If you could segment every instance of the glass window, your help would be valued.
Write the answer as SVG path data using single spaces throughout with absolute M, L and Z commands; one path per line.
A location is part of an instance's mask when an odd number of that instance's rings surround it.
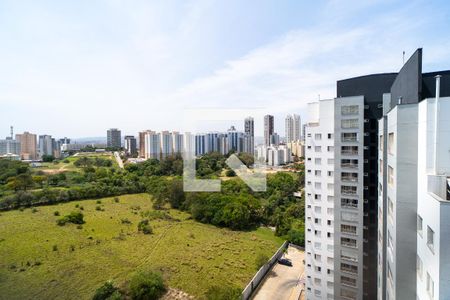
M 416 264 L 417 274 L 420 279 L 422 279 L 423 267 L 423 263 L 419 255 L 417 255 L 416 260 Z
M 342 133 L 341 136 L 341 141 L 344 142 L 357 142 L 358 140 L 358 134 L 356 133 Z
M 349 105 L 347 106 L 342 106 L 341 109 L 341 114 L 344 115 L 354 115 L 359 113 L 359 106 L 357 105 Z
M 420 235 L 421 236 L 422 236 L 423 228 L 423 220 L 421 216 L 419 215 L 417 215 L 417 231 Z
M 434 297 L 434 282 L 429 273 L 427 271 L 427 282 L 426 286 L 427 290 L 428 293 L 432 300 Z
M 434 232 L 428 225 L 427 228 L 427 244 L 431 251 L 432 250 L 434 253 Z
M 388 140 L 388 153 L 390 154 L 394 154 L 395 149 L 394 146 L 394 133 L 389 133 Z
M 388 166 L 388 183 L 391 187 L 394 183 L 394 169 L 390 166 Z
M 357 119 L 345 119 L 341 120 L 341 128 L 346 129 L 358 128 L 359 126 L 359 120 Z

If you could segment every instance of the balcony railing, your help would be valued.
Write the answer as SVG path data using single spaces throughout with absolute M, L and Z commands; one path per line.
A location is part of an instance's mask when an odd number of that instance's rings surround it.
M 358 142 L 358 138 L 356 137 L 342 137 L 341 140 L 343 142 Z
M 341 179 L 344 182 L 358 182 L 358 178 L 353 176 L 342 176 Z
M 341 259 L 353 262 L 358 262 L 358 259 L 357 258 L 345 255 L 341 255 Z
M 346 247 L 353 248 L 357 248 L 356 243 L 355 241 L 355 243 L 346 241 L 341 241 L 341 245 Z
M 341 163 L 341 167 L 344 168 L 358 169 L 358 164 L 348 163 Z
M 341 150 L 341 155 L 358 155 L 358 150 Z
M 344 267 L 341 266 L 342 273 L 343 272 L 345 272 L 351 274 L 356 274 L 354 275 L 358 274 L 358 273 L 357 269 L 350 268 Z

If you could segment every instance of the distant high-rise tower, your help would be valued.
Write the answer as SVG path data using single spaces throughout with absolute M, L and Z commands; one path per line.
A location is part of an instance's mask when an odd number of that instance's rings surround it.
M 16 134 L 16 140 L 21 143 L 20 144 L 21 149 L 20 156 L 21 154 L 21 159 L 28 160 L 33 160 L 37 159 L 37 136 L 28 132 L 24 132 L 23 134 Z
M 291 142 L 300 140 L 301 132 L 301 127 L 300 116 L 295 114 L 293 115 L 287 115 L 285 121 L 285 134 L 286 142 L 289 143 Z
M 124 147 L 127 154 L 128 155 L 135 156 L 137 153 L 137 142 L 135 137 L 130 135 L 128 135 L 124 137 Z
M 272 134 L 273 136 L 274 130 L 274 117 L 271 115 L 265 115 L 264 118 L 264 142 L 266 146 L 270 145 L 270 138 Z
M 254 152 L 254 119 L 251 117 L 246 117 L 244 121 L 244 129 L 245 133 L 244 138 L 244 147 L 243 151 L 247 153 L 253 154 Z
M 114 148 L 120 148 L 121 146 L 121 131 L 118 129 L 114 128 L 107 130 L 107 147 Z

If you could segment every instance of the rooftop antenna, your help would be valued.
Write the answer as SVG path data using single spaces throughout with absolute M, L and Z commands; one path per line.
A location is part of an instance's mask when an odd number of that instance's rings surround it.
M 403 51 L 403 66 L 405 63 L 405 51 Z
M 11 139 L 13 139 L 13 126 L 10 126 L 10 129 Z

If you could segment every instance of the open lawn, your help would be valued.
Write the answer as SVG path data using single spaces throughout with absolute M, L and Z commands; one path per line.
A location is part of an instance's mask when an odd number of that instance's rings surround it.
M 120 196 L 117 204 L 112 197 L 101 199 L 101 205 L 95 200 L 76 201 L 52 206 L 37 207 L 37 213 L 31 210 L 2 212 L 0 218 L 0 299 L 90 299 L 96 288 L 110 279 L 121 285 L 138 269 L 157 269 L 162 271 L 170 287 L 180 289 L 200 299 L 211 285 L 232 285 L 243 288 L 255 273 L 255 254 L 262 253 L 270 257 L 283 242 L 268 229 L 260 229 L 248 232 L 238 232 L 199 223 L 189 219 L 189 214 L 175 210 L 167 210 L 173 220 L 156 219 L 149 221 L 154 233 L 150 235 L 138 234 L 137 225 L 142 218 L 140 213 L 153 210 L 150 196 L 146 194 Z M 63 216 L 73 211 L 80 211 L 84 214 L 86 223 L 79 228 L 72 224 L 58 226 L 55 221 L 60 217 L 53 215 L 56 210 Z

